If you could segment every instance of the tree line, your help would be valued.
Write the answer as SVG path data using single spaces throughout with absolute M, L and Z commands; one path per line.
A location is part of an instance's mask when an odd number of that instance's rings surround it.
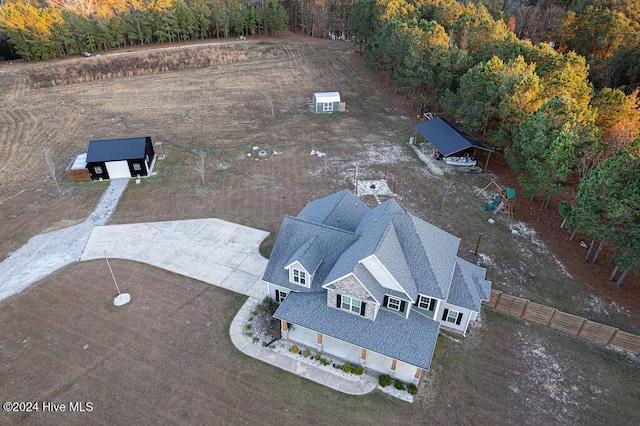
M 378 70 L 382 79 L 394 84 L 397 92 L 403 93 L 419 115 L 426 111 L 447 113 L 461 123 L 466 131 L 504 150 L 506 162 L 516 171 L 525 196 L 540 198 L 539 219 L 555 195 L 567 197 L 560 210 L 566 220 L 564 225 L 571 232 L 579 230 L 600 247 L 607 241 L 617 248 L 610 260 L 616 265 L 612 280 L 619 271 L 618 286 L 629 272 L 640 270 L 640 132 L 640 101 L 637 89 L 600 87 L 596 90 L 591 79 L 589 59 L 569 47 L 572 40 L 563 38 L 553 43 L 524 40 L 518 36 L 516 24 L 509 14 L 493 13 L 484 4 L 449 0 L 357 0 L 353 9 L 352 20 L 356 41 L 363 48 L 367 65 Z M 590 249 L 588 257 L 598 257 Z M 615 49 L 610 46 L 604 58 Z M 594 12 L 586 6 L 586 13 Z M 568 47 L 558 49 L 563 43 Z
M 0 7 L 0 31 L 16 54 L 26 60 L 39 60 L 77 54 L 83 51 L 93 52 L 134 45 L 168 42 L 178 42 L 198 39 L 247 35 L 275 35 L 287 30 L 288 14 L 283 5 L 273 0 L 265 0 L 255 3 L 238 0 L 46 0 L 39 1 L 21 0 L 5 0 Z

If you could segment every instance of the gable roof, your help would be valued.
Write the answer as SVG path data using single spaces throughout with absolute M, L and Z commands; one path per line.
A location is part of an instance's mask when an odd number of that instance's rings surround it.
M 137 159 L 145 157 L 146 141 L 148 137 L 137 137 L 133 138 L 129 138 L 102 140 L 93 140 L 89 142 L 86 161 L 89 163 L 93 162 L 116 161 L 130 159 Z
M 481 299 L 488 300 L 491 282 L 484 280 L 486 270 L 456 257 L 461 239 L 404 211 L 395 200 L 391 199 L 371 209 L 348 190 L 344 190 L 308 204 L 298 217 L 285 216 L 268 264 L 263 277 L 265 281 L 300 292 L 321 292 L 323 287 L 329 288 L 332 283 L 352 274 L 366 289 L 377 303 L 381 303 L 385 294 L 415 302 L 420 294 L 438 299 L 476 311 L 480 310 Z M 309 289 L 289 282 L 289 274 L 284 268 L 297 260 L 310 273 L 315 275 Z M 401 288 L 389 289 L 375 278 L 376 272 L 368 269 L 366 259 L 374 255 Z
M 309 274 L 314 275 L 322 260 L 322 250 L 320 242 L 315 243 L 318 235 L 314 235 L 311 239 L 301 246 L 292 256 L 287 263 L 286 266 L 288 266 L 295 262 L 299 262 Z
M 452 281 L 450 293 L 447 302 L 459 306 L 478 312 L 480 312 L 481 300 L 489 301 L 490 293 L 491 283 L 485 279 L 486 270 L 463 259 L 457 258 L 456 265 Z
M 423 122 L 413 127 L 424 137 L 439 151 L 446 157 L 466 149 L 472 147 L 492 152 L 495 150 L 482 142 L 473 138 L 460 129 L 454 124 L 447 120 L 436 117 Z
M 298 214 L 298 218 L 308 221 L 350 231 L 354 231 L 360 223 L 362 219 L 369 209 L 363 202 L 350 191 L 346 189 L 311 202 Z
M 272 251 L 271 255 L 262 279 L 280 286 L 303 292 L 308 291 L 320 291 L 325 278 L 338 258 L 357 238 L 353 233 L 329 226 L 310 222 L 289 216 L 285 216 Z M 321 255 L 322 262 L 318 264 L 313 280 L 309 289 L 289 282 L 289 276 L 285 266 L 289 265 L 296 255 L 301 255 L 304 251 L 305 246 Z M 316 258 L 316 254 L 308 256 L 309 264 L 313 264 L 312 258 Z M 302 257 L 302 261 L 306 262 L 307 258 Z
M 376 322 L 354 314 L 327 306 L 325 293 L 290 293 L 275 312 L 274 317 L 318 332 L 410 364 L 427 370 L 429 369 L 439 330 L 439 323 L 423 315 L 413 312 L 409 312 L 409 321 L 400 315 L 380 309 Z

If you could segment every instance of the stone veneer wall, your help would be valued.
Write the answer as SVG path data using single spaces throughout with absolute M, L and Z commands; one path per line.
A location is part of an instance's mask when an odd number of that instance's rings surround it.
M 333 284 L 335 285 L 335 290 L 328 290 L 327 300 L 328 306 L 336 308 L 337 298 L 337 294 L 353 297 L 365 302 L 366 304 L 364 317 L 370 320 L 375 320 L 375 317 L 377 305 L 374 301 L 369 299 L 369 294 L 359 282 L 353 276 L 349 276 Z

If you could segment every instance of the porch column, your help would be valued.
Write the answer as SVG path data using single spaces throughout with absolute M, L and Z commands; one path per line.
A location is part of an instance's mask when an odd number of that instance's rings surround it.
M 414 376 L 413 383 L 413 384 L 417 385 L 418 384 L 420 380 L 421 370 L 420 368 L 416 368 L 416 372 Z
M 366 349 L 363 348 L 361 351 L 361 356 L 360 361 L 363 366 L 366 364 Z
M 289 327 L 287 322 L 283 320 L 281 320 L 281 332 L 283 340 L 288 338 L 288 333 Z
M 323 344 L 323 337 L 322 333 L 317 333 L 317 345 L 318 351 L 322 352 Z
M 392 360 L 391 371 L 390 376 L 393 378 L 395 378 L 396 369 L 397 365 L 397 360 L 395 359 Z

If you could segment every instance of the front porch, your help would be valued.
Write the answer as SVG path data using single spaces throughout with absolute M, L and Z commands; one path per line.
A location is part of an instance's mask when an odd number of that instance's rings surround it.
M 406 383 L 418 384 L 422 369 L 404 362 L 389 357 L 314 331 L 296 324 L 290 324 L 285 321 L 281 321 L 282 335 L 283 339 L 321 352 L 331 357 L 336 358 L 355 365 L 363 365 L 367 374 L 378 376 L 383 374 L 387 374 Z

